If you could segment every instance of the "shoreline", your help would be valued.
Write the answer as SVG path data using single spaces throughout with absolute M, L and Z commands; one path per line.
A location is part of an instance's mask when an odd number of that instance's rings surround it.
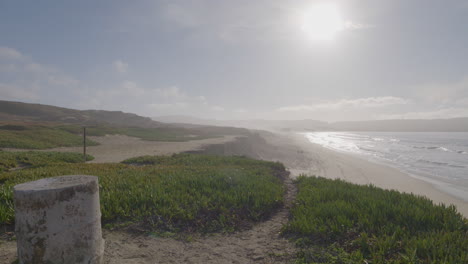
M 438 187 L 422 179 L 418 179 L 417 175 L 412 175 L 389 165 L 368 160 L 359 156 L 328 149 L 320 145 L 312 143 L 303 136 L 290 133 L 281 135 L 288 138 L 304 151 L 313 161 L 308 171 L 301 170 L 302 173 L 334 179 L 340 178 L 349 182 L 359 184 L 371 184 L 384 189 L 391 189 L 407 193 L 411 193 L 429 198 L 436 204 L 443 203 L 447 206 L 451 204 L 455 205 L 461 214 L 468 218 L 468 203 L 455 196 L 445 192 Z

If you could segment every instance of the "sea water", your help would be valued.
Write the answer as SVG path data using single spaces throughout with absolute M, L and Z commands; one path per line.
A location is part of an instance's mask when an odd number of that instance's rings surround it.
M 413 176 L 431 183 L 440 189 L 463 200 L 468 202 L 468 133 L 440 132 L 308 132 L 304 134 L 311 142 L 336 151 L 356 154 L 371 161 L 383 163 L 399 169 Z

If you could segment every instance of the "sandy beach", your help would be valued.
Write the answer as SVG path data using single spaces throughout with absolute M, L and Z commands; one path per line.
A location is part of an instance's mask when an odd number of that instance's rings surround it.
M 302 135 L 295 133 L 279 133 L 259 132 L 259 134 L 224 144 L 221 148 L 205 149 L 205 153 L 225 155 L 243 155 L 258 159 L 281 162 L 289 169 L 293 178 L 301 174 L 320 176 L 332 179 L 342 179 L 349 182 L 359 184 L 372 184 L 380 188 L 389 189 L 425 196 L 437 203 L 452 204 L 456 206 L 459 212 L 468 218 L 468 203 L 443 191 L 438 189 L 430 183 L 412 176 L 393 167 L 369 161 L 355 155 L 331 150 L 310 142 Z
M 430 183 L 416 178 L 395 168 L 381 164 L 375 163 L 356 156 L 351 154 L 346 154 L 330 150 L 316 144 L 312 143 L 302 136 L 298 134 L 287 134 L 280 136 L 290 140 L 304 152 L 303 154 L 309 158 L 309 164 L 303 164 L 299 168 L 290 167 L 293 175 L 297 175 L 301 173 L 335 179 L 339 178 L 357 184 L 371 184 L 386 189 L 392 189 L 408 193 L 412 193 L 428 197 L 436 203 L 452 204 L 456 206 L 459 212 L 468 218 L 468 203 L 462 200 L 448 194 L 438 189 Z M 301 156 L 301 160 L 308 159 Z

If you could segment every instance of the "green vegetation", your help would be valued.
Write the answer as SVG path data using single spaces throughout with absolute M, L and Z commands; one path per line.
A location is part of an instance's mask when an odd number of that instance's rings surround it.
M 332 180 L 321 178 L 300 176 L 297 181 L 299 191 L 296 204 L 292 210 L 292 218 L 283 232 L 293 237 L 300 248 L 298 256 L 298 263 L 468 263 L 468 222 L 456 210 L 453 206 L 435 205 L 428 199 L 418 196 L 380 189 L 373 186 L 361 186 L 352 184 L 339 180 Z
M 0 225 L 14 223 L 14 214 L 12 202 L 12 187 L 17 184 L 48 177 L 73 174 L 84 174 L 99 176 L 102 219 L 104 225 L 116 227 L 123 223 L 137 224 L 148 231 L 163 232 L 196 232 L 230 231 L 238 229 L 250 222 L 265 219 L 282 204 L 283 188 L 281 177 L 286 172 L 282 164 L 255 160 L 242 157 L 225 157 L 201 155 L 180 154 L 169 157 L 148 157 L 132 159 L 125 162 L 135 165 L 119 164 L 52 164 L 42 167 L 0 173 Z
M 200 131 L 190 130 L 182 128 L 169 127 L 149 128 L 127 127 L 96 126 L 98 127 L 87 127 L 87 135 L 92 136 L 100 136 L 120 134 L 139 138 L 143 140 L 152 141 L 177 141 L 175 142 L 203 139 L 222 136 L 220 134 L 210 133 L 203 133 Z M 60 129 L 76 134 L 82 133 L 82 127 L 71 125 L 60 126 Z
M 0 125 L 0 148 L 37 149 L 45 149 L 57 147 L 68 147 L 81 146 L 83 142 L 82 134 L 83 128 L 77 125 L 17 125 L 7 124 L 5 125 Z M 120 134 L 138 138 L 149 141 L 169 141 L 178 142 L 211 138 L 235 134 L 244 134 L 247 132 L 241 129 L 219 128 L 189 129 L 173 127 L 143 128 L 136 127 L 92 126 L 94 127 L 87 127 L 87 136 L 100 136 Z M 94 146 L 99 144 L 87 138 L 87 146 Z
M 40 152 L 36 151 L 20 152 L 14 152 L 0 151 L 0 172 L 5 171 L 16 168 L 24 168 L 44 166 L 56 163 L 78 163 L 83 162 L 83 155 L 79 153 L 59 152 Z M 86 160 L 89 161 L 95 158 L 87 154 Z
M 0 127 L 0 148 L 12 148 L 35 149 L 44 149 L 56 147 L 64 147 L 79 146 L 83 144 L 83 138 L 79 135 L 70 133 L 59 128 L 46 126 L 34 126 L 12 125 L 4 125 Z M 91 140 L 87 139 L 87 145 L 90 146 L 97 145 L 97 143 Z

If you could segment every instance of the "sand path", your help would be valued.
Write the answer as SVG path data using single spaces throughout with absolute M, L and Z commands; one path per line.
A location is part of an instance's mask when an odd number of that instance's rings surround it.
M 251 229 L 231 234 L 216 234 L 204 237 L 197 237 L 189 242 L 168 238 L 155 237 L 124 232 L 117 232 L 104 230 L 105 248 L 105 264 L 139 264 L 172 263 L 203 263 L 221 264 L 236 263 L 240 264 L 257 263 L 271 264 L 276 263 L 291 263 L 295 250 L 294 245 L 280 235 L 282 226 L 288 222 L 289 210 L 293 203 L 297 190 L 291 179 L 288 176 L 285 180 L 286 193 L 284 206 L 268 220 L 255 225 Z M 16 259 L 16 241 L 0 241 L 0 264 L 10 264 Z
M 289 210 L 295 197 L 296 189 L 290 178 L 286 178 L 285 183 L 287 190 L 285 198 L 285 205 L 270 219 L 254 226 L 248 230 L 227 235 L 217 234 L 206 237 L 199 237 L 190 242 L 186 242 L 168 238 L 159 238 L 137 235 L 133 236 L 122 232 L 105 232 L 104 236 L 106 240 L 105 263 L 127 264 L 160 263 L 211 263 L 215 264 L 234 263 L 244 264 L 253 263 L 290 263 L 295 248 L 288 240 L 280 236 L 281 227 L 288 222 Z

